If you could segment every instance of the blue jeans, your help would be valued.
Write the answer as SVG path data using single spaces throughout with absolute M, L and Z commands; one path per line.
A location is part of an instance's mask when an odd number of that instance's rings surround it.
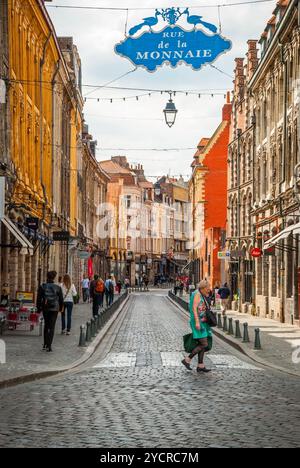
M 67 332 L 71 332 L 72 316 L 73 306 L 74 306 L 73 302 L 65 302 L 64 305 L 64 310 L 62 313 L 62 331 L 65 331 L 66 329 L 66 319 L 65 317 L 67 311 Z

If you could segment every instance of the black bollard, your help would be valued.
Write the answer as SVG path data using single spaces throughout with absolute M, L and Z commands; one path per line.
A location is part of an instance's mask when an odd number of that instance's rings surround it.
M 228 333 L 230 335 L 234 335 L 233 324 L 233 318 L 229 318 L 229 322 Z
M 240 327 L 240 322 L 241 321 L 237 320 L 235 322 L 235 338 L 239 339 L 242 338 Z
M 91 336 L 93 339 L 96 335 L 96 322 L 94 316 L 91 320 Z
M 80 328 L 80 332 L 79 347 L 85 347 L 86 345 L 86 329 L 85 325 L 81 325 Z
M 260 329 L 258 328 L 256 329 L 255 330 L 255 340 L 254 349 L 256 350 L 260 350 L 262 349 L 260 337 Z
M 226 332 L 228 331 L 227 317 L 228 316 L 224 315 L 223 320 L 223 331 Z
M 217 327 L 220 329 L 222 329 L 222 317 L 221 313 L 218 313 L 218 322 Z
M 243 343 L 249 343 L 250 341 L 248 327 L 248 323 L 244 323 L 244 330 L 243 339 Z
M 87 322 L 86 327 L 86 342 L 90 342 L 91 340 L 91 323 L 89 322 Z

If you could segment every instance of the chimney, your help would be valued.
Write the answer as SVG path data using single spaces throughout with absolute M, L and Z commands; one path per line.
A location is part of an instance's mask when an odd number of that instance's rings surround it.
M 237 96 L 241 99 L 244 97 L 245 85 L 244 62 L 244 58 L 237 58 L 235 59 L 236 65 L 235 72 L 234 89 L 234 93 L 237 98 Z
M 231 119 L 232 107 L 230 95 L 230 92 L 227 92 L 226 100 L 226 104 L 223 106 L 222 113 L 222 120 L 230 122 Z
M 247 80 L 250 81 L 255 73 L 257 69 L 259 63 L 258 56 L 258 52 L 257 45 L 258 41 L 256 40 L 248 40 L 248 44 L 247 63 Z

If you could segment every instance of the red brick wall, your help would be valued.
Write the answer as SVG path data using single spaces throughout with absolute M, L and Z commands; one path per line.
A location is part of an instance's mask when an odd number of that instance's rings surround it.
M 227 206 L 227 164 L 228 154 L 229 132 L 229 122 L 225 129 L 219 137 L 216 143 L 205 157 L 204 164 L 208 169 L 208 173 L 205 178 L 205 198 L 206 202 L 205 207 L 205 229 L 216 227 L 225 228 L 226 224 Z

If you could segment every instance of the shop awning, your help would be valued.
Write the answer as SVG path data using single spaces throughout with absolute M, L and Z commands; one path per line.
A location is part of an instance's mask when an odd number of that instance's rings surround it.
M 267 250 L 273 247 L 281 241 L 289 237 L 291 234 L 294 235 L 300 234 L 300 223 L 294 225 L 292 225 L 288 227 L 269 240 L 264 244 L 263 250 Z
M 30 254 L 28 255 L 33 255 L 34 249 L 33 245 L 30 242 L 18 228 L 7 216 L 4 216 L 1 220 L 5 226 L 11 233 L 20 244 L 21 246 L 21 254 L 25 255 Z

